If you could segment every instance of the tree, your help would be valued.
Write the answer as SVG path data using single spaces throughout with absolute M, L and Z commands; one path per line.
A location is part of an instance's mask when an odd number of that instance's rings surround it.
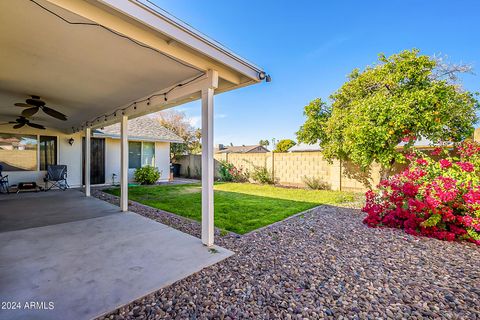
M 396 161 L 405 162 L 404 153 L 398 150 L 399 143 L 404 142 L 406 148 L 411 147 L 419 139 L 423 137 L 435 143 L 461 141 L 473 134 L 473 125 L 477 120 L 476 112 L 479 108 L 479 103 L 475 98 L 476 94 L 463 90 L 458 81 L 458 74 L 472 70 L 469 66 L 449 65 L 437 58 L 419 54 L 418 50 L 406 50 L 388 57 L 380 53 L 378 64 L 368 67 L 361 73 L 357 68 L 350 74 L 347 82 L 337 91 L 330 96 L 332 102 L 330 107 L 320 99 L 315 99 L 303 109 L 306 120 L 297 133 L 298 141 L 312 144 L 319 143 L 326 159 L 350 160 L 366 170 L 375 160 L 388 170 Z
M 292 147 L 296 144 L 293 140 L 289 139 L 283 139 L 277 142 L 274 152 L 286 152 Z
M 269 146 L 270 143 L 268 139 L 263 140 L 263 139 L 259 141 L 259 145 L 266 147 Z
M 171 143 L 170 145 L 172 158 L 176 158 L 181 155 L 192 153 L 199 153 L 201 150 L 201 145 L 200 141 L 201 137 L 201 130 L 192 126 L 189 121 L 185 113 L 172 110 L 158 112 L 158 120 L 161 125 L 174 133 L 183 139 L 185 143 Z

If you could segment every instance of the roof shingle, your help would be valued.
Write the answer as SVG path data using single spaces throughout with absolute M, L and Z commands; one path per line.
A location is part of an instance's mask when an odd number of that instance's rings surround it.
M 184 142 L 182 138 L 164 127 L 154 118 L 146 116 L 130 119 L 128 122 L 128 135 L 129 139 L 168 142 L 180 143 Z M 102 136 L 116 138 L 120 138 L 120 123 L 116 123 L 116 124 L 109 126 L 95 132 L 94 136 Z

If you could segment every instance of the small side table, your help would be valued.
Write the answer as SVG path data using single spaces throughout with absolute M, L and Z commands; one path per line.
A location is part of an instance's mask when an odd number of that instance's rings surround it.
M 37 192 L 42 190 L 42 188 L 35 183 L 37 182 L 19 182 L 17 186 L 17 194 L 21 192 L 22 191 L 33 191 Z

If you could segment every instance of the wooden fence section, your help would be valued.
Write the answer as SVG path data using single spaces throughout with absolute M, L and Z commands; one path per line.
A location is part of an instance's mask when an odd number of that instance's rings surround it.
M 285 186 L 306 187 L 305 178 L 317 178 L 328 184 L 332 190 L 338 190 L 359 192 L 363 192 L 377 185 L 381 176 L 379 165 L 374 165 L 369 172 L 363 172 L 354 165 L 336 160 L 331 163 L 325 160 L 320 152 L 271 153 L 243 153 L 215 154 L 215 163 L 216 173 L 217 177 L 220 161 L 228 161 L 237 167 L 248 171 L 249 172 L 253 171 L 255 166 L 261 167 L 265 167 L 272 173 L 276 183 Z M 181 164 L 181 168 L 180 172 L 182 176 L 198 178 L 201 174 L 201 155 L 188 155 L 181 158 L 175 162 Z

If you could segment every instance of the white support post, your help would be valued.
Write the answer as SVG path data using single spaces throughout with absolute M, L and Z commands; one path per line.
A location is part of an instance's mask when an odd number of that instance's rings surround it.
M 91 128 L 87 127 L 85 129 L 85 148 L 84 153 L 85 151 L 84 159 L 85 163 L 84 168 L 84 177 L 85 191 L 85 195 L 86 197 L 90 197 L 91 193 L 91 186 L 90 182 L 91 172 Z
M 214 178 L 213 138 L 213 121 L 214 115 L 213 104 L 214 88 L 207 88 L 202 90 L 202 126 L 201 130 L 202 135 L 201 139 L 202 143 L 202 243 L 207 246 L 212 246 L 214 242 L 214 192 L 213 188 Z
M 120 205 L 121 211 L 125 212 L 128 211 L 128 116 L 123 115 L 121 121 L 121 161 L 120 178 L 121 192 L 120 201 Z

